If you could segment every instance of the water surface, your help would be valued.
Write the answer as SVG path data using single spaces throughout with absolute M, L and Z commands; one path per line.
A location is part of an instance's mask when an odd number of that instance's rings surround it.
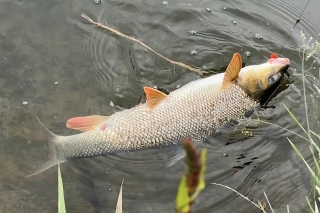
M 94 26 L 81 17 L 82 12 L 94 19 L 142 41 L 166 57 L 192 66 L 220 72 L 225 68 L 234 52 L 240 52 L 246 65 L 265 62 L 271 52 L 279 52 L 307 1 L 270 1 L 266 2 L 246 1 L 168 1 L 166 5 L 161 1 L 104 1 L 100 4 L 90 1 L 15 1 L 1 0 L 0 5 L 0 125 L 1 129 L 0 156 L 0 212 L 57 212 L 57 172 L 56 167 L 27 180 L 24 176 L 43 163 L 47 156 L 45 136 L 35 118 L 36 114 L 48 128 L 56 134 L 69 135 L 77 132 L 65 128 L 65 123 L 70 117 L 97 114 L 107 115 L 135 105 L 145 85 L 163 87 L 171 91 L 193 80 L 200 78 L 197 74 L 169 63 L 137 44 Z M 312 182 L 309 173 L 288 142 L 286 137 L 290 137 L 310 162 L 308 144 L 286 131 L 267 124 L 252 126 L 252 137 L 241 133 L 241 127 L 233 131 L 227 131 L 217 137 L 209 139 L 204 146 L 208 149 L 206 180 L 207 186 L 196 202 L 195 212 L 252 212 L 256 208 L 229 190 L 210 184 L 214 182 L 230 186 L 257 202 L 264 190 L 276 212 L 285 212 L 287 203 L 292 212 L 300 212 L 306 207 L 305 196 L 309 196 Z M 125 180 L 123 195 L 125 212 L 174 212 L 174 202 L 177 188 L 184 166 L 181 156 L 182 150 L 178 147 L 149 150 L 81 160 L 66 163 L 61 166 L 64 183 L 67 212 L 114 212 L 122 178 Z M 292 66 L 289 71 L 294 82 L 271 102 L 275 109 L 267 109 L 256 112 L 259 118 L 302 134 L 283 107 L 283 103 L 305 124 L 301 77 L 292 74 L 301 70 L 301 62 L 296 48 L 301 44 L 300 29 L 309 37 L 318 37 L 320 16 L 317 10 L 317 1 L 311 0 L 302 17 L 280 54 L 291 59 Z M 307 94 L 313 93 L 312 80 L 307 79 Z M 317 61 L 314 66 L 319 67 L 319 58 L 315 57 L 308 62 Z M 260 34 L 263 38 L 257 39 L 254 34 Z M 246 58 L 246 51 L 252 54 Z M 197 51 L 193 56 L 190 51 Z

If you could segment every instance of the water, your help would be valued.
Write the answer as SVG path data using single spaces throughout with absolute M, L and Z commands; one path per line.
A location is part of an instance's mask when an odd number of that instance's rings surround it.
M 0 5 L 0 116 L 1 137 L 0 148 L 0 212 L 57 212 L 57 172 L 56 167 L 27 180 L 24 176 L 43 162 L 47 156 L 45 137 L 35 117 L 36 114 L 48 128 L 57 134 L 66 135 L 77 133 L 65 128 L 65 121 L 71 117 L 84 115 L 99 114 L 107 115 L 135 105 L 145 85 L 163 87 L 171 91 L 200 77 L 182 68 L 173 66 L 141 46 L 92 25 L 80 17 L 83 13 L 124 33 L 139 39 L 170 59 L 194 66 L 217 71 L 226 66 L 234 52 L 240 52 L 246 65 L 264 62 L 271 52 L 279 52 L 293 25 L 307 1 L 270 1 L 266 3 L 251 1 L 195 1 L 191 2 L 177 1 L 122 1 L 102 1 L 98 4 L 93 1 L 15 1 L 1 0 Z M 206 179 L 207 186 L 195 204 L 195 212 L 252 212 L 256 208 L 229 190 L 210 184 L 214 182 L 224 184 L 236 189 L 256 202 L 265 190 L 276 212 L 285 212 L 286 204 L 290 205 L 290 212 L 300 212 L 306 205 L 305 196 L 309 196 L 312 182 L 309 173 L 288 142 L 286 137 L 290 137 L 310 162 L 311 160 L 307 144 L 288 132 L 266 124 L 260 124 L 252 129 L 252 136 L 227 131 L 220 136 L 207 141 L 208 157 Z M 181 148 L 173 147 L 73 161 L 62 165 L 61 170 L 64 181 L 65 195 L 68 212 L 114 212 L 122 178 L 124 179 L 123 202 L 125 212 L 174 212 L 174 201 L 179 180 L 184 168 Z M 271 102 L 276 108 L 257 112 L 260 118 L 302 134 L 301 130 L 293 123 L 282 104 L 286 104 L 304 124 L 301 77 L 290 75 L 294 82 Z M 308 36 L 316 37 L 320 30 L 318 26 L 320 16 L 317 10 L 317 1 L 311 1 L 281 54 L 291 59 L 292 65 L 288 73 L 301 70 L 300 61 L 296 49 L 300 42 L 300 29 Z M 312 92 L 312 80 L 307 80 L 308 93 Z M 263 39 L 254 38 L 256 33 L 262 35 Z M 317 57 L 315 66 L 319 68 L 319 61 Z M 194 50 L 198 54 L 189 54 Z M 248 50 L 250 57 L 245 56 Z

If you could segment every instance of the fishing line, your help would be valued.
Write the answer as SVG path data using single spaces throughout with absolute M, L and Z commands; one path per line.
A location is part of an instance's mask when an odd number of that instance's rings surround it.
M 303 14 L 310 1 L 311 0 L 308 0 L 308 1 L 304 8 L 300 14 L 301 15 L 297 18 L 295 23 L 292 29 L 291 30 L 290 34 L 289 35 L 285 41 L 285 42 L 282 47 L 279 53 L 280 55 L 282 51 L 287 42 L 290 38 L 294 29 L 299 22 L 300 22 L 302 14 Z

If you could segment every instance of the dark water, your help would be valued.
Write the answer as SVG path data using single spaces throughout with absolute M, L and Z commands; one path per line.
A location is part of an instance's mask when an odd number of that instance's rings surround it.
M 77 133 L 65 128 L 65 121 L 71 117 L 84 115 L 99 114 L 107 115 L 135 105 L 144 85 L 158 85 L 170 90 L 200 77 L 189 71 L 170 64 L 137 44 L 93 26 L 81 17 L 83 13 L 124 33 L 139 39 L 170 59 L 191 65 L 216 70 L 226 66 L 234 52 L 240 52 L 246 65 L 265 62 L 271 52 L 279 52 L 297 18 L 306 4 L 307 0 L 281 1 L 168 1 L 167 6 L 161 1 L 104 1 L 100 4 L 90 1 L 16 1 L 0 0 L 0 124 L 1 129 L 0 156 L 0 212 L 57 212 L 57 171 L 56 167 L 27 180 L 24 176 L 45 161 L 47 152 L 45 137 L 35 117 L 36 114 L 48 128 L 57 134 L 66 135 Z M 312 181 L 306 168 L 294 152 L 286 138 L 290 138 L 311 162 L 307 143 L 290 133 L 267 124 L 260 124 L 252 129 L 253 136 L 239 134 L 240 128 L 233 133 L 229 131 L 207 141 L 208 157 L 206 177 L 207 186 L 195 204 L 195 212 L 252 212 L 256 208 L 229 190 L 210 184 L 216 182 L 230 186 L 257 202 L 264 190 L 276 212 L 285 212 L 287 203 L 292 212 L 301 212 L 306 206 L 305 196 L 310 196 Z M 144 151 L 73 161 L 62 165 L 61 169 L 64 181 L 66 205 L 68 212 L 114 212 L 121 181 L 125 180 L 123 192 L 124 212 L 174 212 L 174 201 L 179 180 L 184 168 L 179 147 Z M 301 70 L 301 61 L 296 48 L 301 45 L 300 30 L 304 32 L 308 38 L 320 32 L 319 25 L 318 1 L 311 0 L 281 54 L 291 59 L 292 65 L 289 71 L 294 82 L 271 102 L 276 108 L 257 112 L 259 118 L 302 134 L 284 108 L 283 103 L 305 124 L 301 77 L 292 74 Z M 307 80 L 308 95 L 313 93 L 312 80 Z M 319 69 L 319 57 L 308 60 L 307 65 L 316 60 L 315 66 Z M 263 39 L 254 38 L 257 33 L 262 35 Z M 251 57 L 245 57 L 245 51 L 250 51 Z M 190 34 L 191 30 L 197 31 L 196 35 Z M 189 54 L 193 50 L 197 51 L 196 55 Z M 212 12 L 207 12 L 205 8 L 211 8 Z M 229 157 L 222 157 L 225 152 Z M 317 76 L 314 70 L 311 74 Z

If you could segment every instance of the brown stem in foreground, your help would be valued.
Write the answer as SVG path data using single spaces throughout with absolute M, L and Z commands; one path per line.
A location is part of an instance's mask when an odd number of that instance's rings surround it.
M 158 53 L 154 50 L 139 40 L 124 34 L 114 29 L 102 24 L 98 22 L 93 21 L 91 18 L 84 14 L 81 15 L 81 16 L 86 19 L 93 24 L 97 26 L 110 31 L 122 37 L 124 37 L 130 40 L 138 43 L 147 49 L 151 51 L 160 57 L 173 64 L 173 65 L 177 65 L 190 70 L 191 71 L 195 72 L 201 76 L 203 76 L 203 72 L 199 69 L 193 68 L 183 63 L 174 61 L 169 59 Z

